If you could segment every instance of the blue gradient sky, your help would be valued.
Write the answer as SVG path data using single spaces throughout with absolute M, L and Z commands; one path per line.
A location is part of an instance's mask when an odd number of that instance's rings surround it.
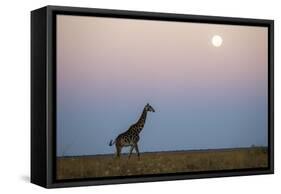
M 109 141 L 125 130 L 138 119 L 144 106 L 148 101 L 157 112 L 149 114 L 139 143 L 140 151 L 158 151 L 247 147 L 253 145 L 267 146 L 267 28 L 255 27 L 171 22 L 72 16 L 58 16 L 57 21 L 57 155 L 89 155 L 113 153 L 116 148 L 108 146 Z M 218 34 L 224 39 L 221 47 L 214 47 L 211 42 L 211 37 Z

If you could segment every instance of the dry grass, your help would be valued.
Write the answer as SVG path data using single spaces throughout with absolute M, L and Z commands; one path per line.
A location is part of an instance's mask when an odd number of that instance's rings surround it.
M 57 159 L 57 178 L 60 179 L 86 178 L 95 177 L 120 176 L 137 175 L 152 174 L 167 173 L 184 172 L 201 171 L 218 170 L 233 169 L 254 168 L 267 167 L 267 150 L 264 148 L 246 148 L 242 149 L 220 150 L 170 152 L 143 153 L 139 160 L 135 154 L 129 160 L 127 155 L 123 155 L 119 160 L 112 155 L 94 156 L 68 157 L 62 157 Z

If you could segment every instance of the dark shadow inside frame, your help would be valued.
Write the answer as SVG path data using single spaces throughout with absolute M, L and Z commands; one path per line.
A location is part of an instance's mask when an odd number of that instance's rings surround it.
M 133 11 L 113 10 L 86 8 L 63 7 L 57 6 L 47 6 L 32 12 L 31 22 L 32 26 L 31 31 L 32 61 L 31 67 L 32 73 L 31 77 L 32 93 L 32 113 L 31 117 L 32 121 L 31 138 L 31 182 L 49 188 L 78 186 L 129 183 L 141 182 L 162 181 L 201 178 L 223 177 L 247 175 L 270 174 L 274 173 L 274 145 L 273 139 L 274 107 L 273 75 L 274 53 L 274 22 L 271 20 L 251 19 L 209 16 L 204 16 L 164 13 L 141 12 Z M 188 22 L 214 24 L 255 26 L 268 27 L 268 151 L 268 168 L 256 168 L 225 170 L 186 172 L 163 174 L 156 174 L 129 176 L 101 177 L 97 178 L 81 178 L 57 180 L 56 175 L 57 170 L 56 157 L 56 143 L 57 139 L 56 134 L 56 98 L 57 86 L 56 81 L 57 77 L 56 70 L 56 24 L 56 15 L 90 16 L 120 18 L 165 21 Z

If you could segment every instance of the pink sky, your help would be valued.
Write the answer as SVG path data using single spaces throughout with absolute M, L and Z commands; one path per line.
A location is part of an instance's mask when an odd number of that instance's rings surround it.
M 70 16 L 58 16 L 58 61 L 63 71 L 63 79 L 82 86 L 88 81 L 101 84 L 116 84 L 117 87 L 124 87 L 129 84 L 139 86 L 150 84 L 155 85 L 155 87 L 170 86 L 186 87 L 190 83 L 197 86 L 214 85 L 225 85 L 222 87 L 229 87 L 229 84 L 253 84 L 262 84 L 264 80 L 264 73 L 267 69 L 267 54 L 267 32 L 267 28 L 223 25 L 151 21 L 123 19 Z M 218 34 L 223 38 L 223 43 L 221 47 L 217 48 L 211 44 L 211 40 L 212 36 Z M 126 82 L 130 79 L 130 83 Z

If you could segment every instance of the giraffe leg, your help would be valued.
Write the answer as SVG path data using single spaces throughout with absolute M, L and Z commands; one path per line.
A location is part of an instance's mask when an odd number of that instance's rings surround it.
M 135 149 L 137 153 L 138 157 L 138 159 L 140 159 L 140 155 L 139 151 L 138 146 L 139 145 L 135 144 Z
M 130 158 L 133 150 L 134 148 L 134 146 L 131 146 L 130 153 L 129 152 L 129 157 L 127 158 Z
M 119 158 L 120 158 L 121 150 L 121 146 L 120 148 L 117 144 L 116 146 L 116 157 Z

